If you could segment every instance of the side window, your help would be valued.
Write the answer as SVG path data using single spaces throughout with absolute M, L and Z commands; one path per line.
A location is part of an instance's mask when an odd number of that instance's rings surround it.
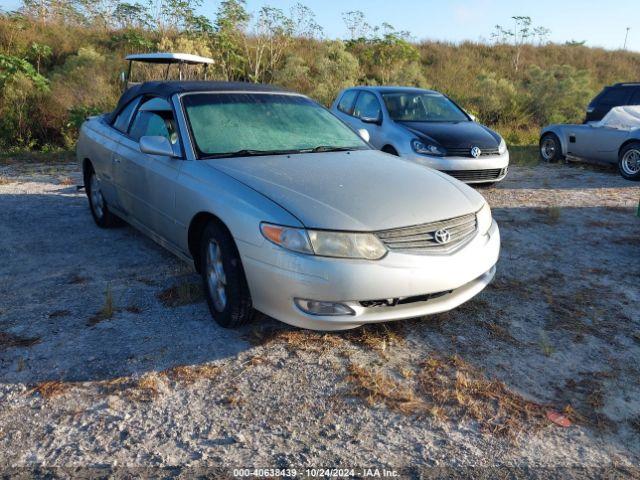
M 605 92 L 600 99 L 599 103 L 610 106 L 615 106 L 626 105 L 629 95 L 630 89 L 622 87 L 624 88 L 612 88 Z
M 337 108 L 344 113 L 351 115 L 354 102 L 357 95 L 357 90 L 347 90 L 342 96 L 338 104 Z
M 381 114 L 381 107 L 375 95 L 369 92 L 361 92 L 355 105 L 353 115 L 359 118 L 380 118 Z
M 128 104 L 125 107 L 118 115 L 113 123 L 113 127 L 123 133 L 127 132 L 131 118 L 133 112 L 137 106 L 140 100 L 139 98 L 133 100 Z
M 165 101 L 160 99 L 151 99 L 141 105 L 132 122 L 129 132 L 130 137 L 135 141 L 139 141 L 142 136 L 162 136 L 168 139 L 172 145 L 176 154 L 180 154 L 179 137 L 173 112 Z

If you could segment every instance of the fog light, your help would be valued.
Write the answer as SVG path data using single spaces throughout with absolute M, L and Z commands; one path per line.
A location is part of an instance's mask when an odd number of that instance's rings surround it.
M 345 304 L 325 301 L 320 301 L 295 298 L 294 301 L 298 308 L 307 314 L 321 316 L 342 316 L 346 315 L 350 316 L 355 315 L 355 311 Z

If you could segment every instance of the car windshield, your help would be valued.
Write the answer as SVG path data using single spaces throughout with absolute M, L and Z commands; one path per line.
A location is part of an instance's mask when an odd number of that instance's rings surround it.
M 434 92 L 394 92 L 392 93 L 383 93 L 382 95 L 389 114 L 393 120 L 397 121 L 418 122 L 461 122 L 470 121 L 469 117 L 458 107 L 444 95 Z
M 276 154 L 368 149 L 368 145 L 353 131 L 325 109 L 306 97 L 283 94 L 243 93 L 199 93 L 184 95 L 183 102 L 199 158 L 216 158 L 232 156 L 246 156 Z

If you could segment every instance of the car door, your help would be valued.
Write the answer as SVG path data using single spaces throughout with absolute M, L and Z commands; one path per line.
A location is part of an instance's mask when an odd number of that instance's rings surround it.
M 377 97 L 374 93 L 367 91 L 361 91 L 357 98 L 353 111 L 353 116 L 357 119 L 355 129 L 366 129 L 370 137 L 370 142 L 376 149 L 380 149 L 385 145 L 384 132 L 382 124 L 383 118 L 382 107 Z
M 358 94 L 358 90 L 351 89 L 353 90 L 346 90 L 339 99 L 333 111 L 335 115 L 353 128 L 357 130 L 360 123 L 359 120 L 352 116 L 354 104 Z
M 172 243 L 176 244 L 175 223 L 175 186 L 182 164 L 181 157 L 181 148 L 177 131 L 174 113 L 171 105 L 167 100 L 160 98 L 150 98 L 142 101 L 130 126 L 127 137 L 122 141 L 117 153 L 117 181 L 124 207 L 130 216 L 145 227 Z M 139 140 L 144 136 L 165 136 L 173 146 L 176 157 L 146 154 L 140 151 Z
M 584 124 L 582 125 L 572 125 L 567 127 L 568 129 L 567 136 L 568 144 L 567 153 L 573 156 L 583 158 L 596 158 L 599 144 L 601 140 L 599 134 L 600 127 L 594 124 Z

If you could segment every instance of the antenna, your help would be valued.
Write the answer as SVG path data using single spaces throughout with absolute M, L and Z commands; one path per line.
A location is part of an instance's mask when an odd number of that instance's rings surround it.
M 629 34 L 630 28 L 631 27 L 627 27 L 626 30 L 625 39 L 624 43 L 623 50 L 626 50 L 627 48 L 627 42 Z

